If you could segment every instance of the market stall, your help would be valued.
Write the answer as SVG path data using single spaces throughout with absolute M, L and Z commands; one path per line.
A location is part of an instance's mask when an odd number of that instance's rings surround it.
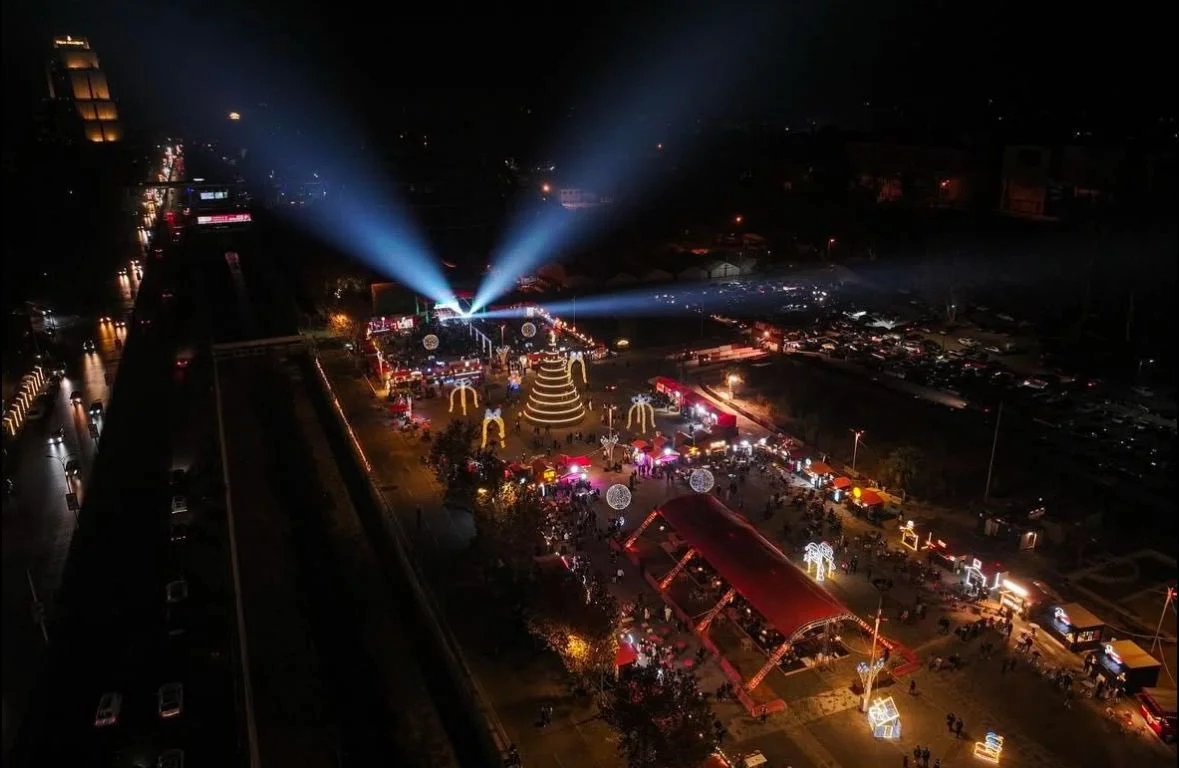
M 1131 640 L 1116 640 L 1102 644 L 1098 654 L 1096 670 L 1111 685 L 1120 687 L 1124 693 L 1133 694 L 1144 688 L 1152 687 L 1157 684 L 1161 666 L 1160 662 Z
M 1042 619 L 1042 626 L 1047 632 L 1058 640 L 1070 651 L 1079 652 L 1100 647 L 1106 626 L 1104 621 L 1078 603 L 1047 606 Z
M 832 467 L 825 463 L 821 462 L 807 462 L 802 474 L 814 487 L 821 488 L 832 479 L 835 473 Z
M 1011 611 L 1015 615 L 1027 617 L 1038 601 L 1040 591 L 1005 576 L 998 584 L 998 594 L 1001 607 Z
M 884 499 L 875 490 L 854 487 L 850 496 L 849 501 L 857 516 L 864 516 L 873 521 L 878 521 L 884 517 Z
M 842 501 L 847 493 L 849 493 L 853 485 L 852 480 L 846 477 L 839 476 L 833 478 L 829 486 L 831 496 L 833 501 L 838 502 Z

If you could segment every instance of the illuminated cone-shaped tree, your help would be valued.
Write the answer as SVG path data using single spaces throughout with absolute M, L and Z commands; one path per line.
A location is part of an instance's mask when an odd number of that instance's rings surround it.
M 524 411 L 525 418 L 530 422 L 539 426 L 560 427 L 576 426 L 584 419 L 585 411 L 580 395 L 575 386 L 567 363 L 556 351 L 550 350 L 537 369 Z

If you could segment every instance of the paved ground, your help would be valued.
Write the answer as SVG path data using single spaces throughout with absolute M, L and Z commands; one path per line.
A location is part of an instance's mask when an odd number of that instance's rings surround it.
M 978 639 L 962 652 L 970 661 L 961 672 L 917 672 L 918 696 L 910 697 L 899 687 L 892 689 L 905 722 L 905 738 L 896 743 L 873 740 L 848 688 L 855 678 L 854 665 L 868 650 L 849 638 L 853 653 L 826 671 L 809 670 L 774 681 L 774 692 L 789 701 L 787 712 L 759 725 L 729 704 L 717 709 L 733 737 L 727 746 L 736 750 L 761 749 L 776 765 L 852 767 L 896 761 L 917 742 L 927 744 L 946 766 L 972 763 L 969 745 L 992 727 L 1008 739 L 1004 765 L 1068 766 L 1084 764 L 1097 753 L 1111 765 L 1154 765 L 1168 756 L 1144 736 L 1110 738 L 1098 711 L 1084 701 L 1065 711 L 1062 698 L 1043 678 L 1027 670 L 997 675 L 998 659 L 974 660 Z M 502 659 L 483 659 L 479 646 L 467 647 L 509 734 L 519 743 L 529 765 L 612 765 L 616 759 L 607 735 L 587 734 L 592 712 L 558 705 L 559 727 L 541 733 L 531 726 L 536 700 L 560 693 L 559 670 L 539 662 L 507 668 Z M 438 502 L 439 490 L 417 460 L 424 446 L 391 428 L 370 386 L 344 357 L 328 355 L 324 362 L 351 421 L 390 494 L 402 499 L 406 513 L 421 504 L 431 540 L 457 547 L 471 535 L 469 515 L 444 508 Z M 591 385 L 608 380 L 619 384 L 619 392 L 600 395 L 596 415 L 609 400 L 620 405 L 622 425 L 631 392 L 643 389 L 642 381 L 657 373 L 671 374 L 671 364 L 651 356 L 636 356 L 590 367 Z M 936 608 L 922 624 L 900 624 L 894 616 L 882 631 L 926 655 L 950 653 L 942 648 L 961 641 L 935 634 Z M 745 510 L 771 540 L 780 541 L 784 516 L 798 530 L 797 512 L 780 513 L 764 522 L 759 513 L 772 486 L 768 476 L 753 478 L 740 492 Z M 838 576 L 829 583 L 832 592 L 863 618 L 873 614 L 880 594 L 863 575 L 868 563 L 861 562 L 861 576 Z M 637 525 L 648 510 L 667 498 L 687 491 L 684 487 L 653 480 L 639 483 L 627 515 L 628 527 Z M 431 416 L 437 431 L 448 417 L 441 400 L 416 402 L 417 413 Z M 885 610 L 895 614 L 915 597 L 915 589 L 898 583 Z M 942 721 L 950 710 L 965 720 L 964 740 L 953 739 Z M 591 471 L 592 482 L 603 487 L 626 477 L 605 474 L 596 465 Z M 754 439 L 765 432 L 756 423 L 740 418 L 740 433 Z M 867 530 L 867 525 L 843 516 L 848 537 Z M 658 428 L 670 435 L 678 426 L 670 416 L 660 415 Z M 512 457 L 524 450 L 520 437 L 511 436 L 505 449 Z M 630 573 L 621 588 L 650 589 Z M 562 439 L 562 450 L 574 454 L 591 451 L 590 444 L 566 448 Z M 710 661 L 700 672 L 707 682 L 715 674 Z M 580 428 L 587 432 L 598 428 L 592 415 Z M 955 624 L 973 617 L 950 612 Z M 611 514 L 602 504 L 598 514 L 603 521 Z M 889 534 L 892 546 L 899 545 L 894 528 Z M 1095 734 L 1093 739 L 1077 738 L 1078 732 Z M 785 551 L 802 542 L 784 542 Z M 515 689 L 516 695 L 507 695 L 500 689 Z

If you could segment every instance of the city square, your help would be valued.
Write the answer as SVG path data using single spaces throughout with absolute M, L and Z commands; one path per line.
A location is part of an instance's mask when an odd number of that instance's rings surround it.
M 584 382 L 554 333 L 550 352 L 524 373 L 517 392 L 505 372 L 490 374 L 482 386 L 442 386 L 438 396 L 411 400 L 419 428 L 394 427 L 386 386 L 342 353 L 321 352 L 329 378 L 392 510 L 436 552 L 460 551 L 475 533 L 469 512 L 443 503 L 443 489 L 417 458 L 427 449 L 420 431 L 441 432 L 451 418 L 491 427 L 491 446 L 520 466 L 538 465 L 529 480 L 556 486 L 566 477 L 599 492 L 592 505 L 597 529 L 612 535 L 586 540 L 579 552 L 605 573 L 624 572 L 609 587 L 622 603 L 633 603 L 637 595 L 656 610 L 624 618 L 625 628 L 639 625 L 676 649 L 671 664 L 686 664 L 708 693 L 735 683 L 740 695 L 713 700 L 713 710 L 725 729 L 721 747 L 730 758 L 760 752 L 775 765 L 853 766 L 899 764 L 920 745 L 945 766 L 992 760 L 1007 765 L 1080 766 L 1099 754 L 1111 765 L 1160 764 L 1167 756 L 1129 703 L 1075 697 L 1060 682 L 1065 671 L 1081 676 L 1081 658 L 1017 616 L 1009 633 L 999 632 L 998 603 L 971 602 L 955 591 L 963 575 L 943 570 L 936 580 L 917 583 L 899 556 L 912 536 L 896 518 L 875 523 L 818 493 L 808 474 L 763 447 L 781 437 L 746 415 L 736 415 L 737 429 L 722 439 L 683 447 L 668 437 L 693 431 L 677 407 L 653 409 L 653 425 L 639 419 L 656 393 L 655 379 L 676 369 L 657 354 L 639 354 L 601 359 L 588 364 Z M 777 552 L 792 578 L 806 578 L 832 606 L 814 622 L 835 641 L 816 652 L 818 638 L 795 640 L 810 655 L 763 646 L 709 579 L 725 578 L 706 553 L 694 560 L 665 522 L 643 525 L 660 509 L 672 510 L 702 496 Z M 615 751 L 588 744 L 615 741 L 585 702 L 563 709 L 565 730 L 532 728 L 533 711 L 516 701 L 501 722 L 510 740 L 543 765 L 551 741 L 551 765 L 607 765 Z M 570 426 L 543 425 L 545 401 L 562 405 L 571 381 L 578 391 Z M 885 668 L 864 712 L 864 668 Z M 873 711 L 892 704 L 895 732 L 873 726 Z M 824 542 L 824 520 L 834 556 L 810 558 L 814 546 Z M 607 504 L 608 491 L 620 485 L 630 492 L 609 499 L 623 509 Z M 723 413 L 727 399 L 699 391 Z M 711 512 L 689 506 L 685 520 Z M 882 618 L 875 645 L 873 627 L 879 609 Z M 769 569 L 760 578 L 771 583 L 778 577 Z M 757 587 L 734 582 L 735 592 Z M 1031 646 L 1018 641 L 1035 633 Z

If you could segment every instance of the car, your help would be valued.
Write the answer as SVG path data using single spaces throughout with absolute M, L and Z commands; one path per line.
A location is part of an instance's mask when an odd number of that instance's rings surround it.
M 97 708 L 95 718 L 95 727 L 104 727 L 117 725 L 121 711 L 122 701 L 122 696 L 117 692 L 108 692 L 101 695 Z
M 171 506 L 171 512 L 173 515 L 186 513 L 188 510 L 188 506 L 186 496 L 179 494 L 177 494 L 172 497 Z
M 156 764 L 156 768 L 184 768 L 184 758 L 185 752 L 181 749 L 168 749 L 161 753 L 158 758 Z
M 51 445 L 61 445 L 64 441 L 64 428 L 58 428 L 53 431 L 48 439 L 48 443 Z
M 118 270 L 118 276 L 121 277 L 128 277 L 128 271 L 126 268 L 122 268 Z
M 111 323 L 111 317 L 107 315 L 103 315 L 98 318 L 98 322 L 101 324 L 107 324 Z
M 69 459 L 65 465 L 65 474 L 70 477 L 75 477 L 79 476 L 81 469 L 79 461 L 76 459 Z
M 116 320 L 114 324 L 116 328 L 125 328 L 126 324 L 124 320 Z
M 158 690 L 158 714 L 163 719 L 169 719 L 181 715 L 183 711 L 183 685 L 177 681 L 162 685 Z
M 83 401 L 83 396 L 82 392 L 76 390 L 71 393 L 70 398 L 71 402 L 76 405 L 80 405 Z
M 166 602 L 172 604 L 181 602 L 187 598 L 188 594 L 188 588 L 187 581 L 183 579 L 178 579 L 168 583 L 165 590 Z
M 170 526 L 170 539 L 172 543 L 178 544 L 187 540 L 189 532 L 189 528 L 188 524 L 173 520 Z
M 94 400 L 89 407 L 89 415 L 92 417 L 97 417 L 103 415 L 104 411 L 104 406 L 102 400 Z
M 91 353 L 96 351 L 96 343 L 92 340 L 88 340 L 84 342 L 82 347 L 84 352 Z

